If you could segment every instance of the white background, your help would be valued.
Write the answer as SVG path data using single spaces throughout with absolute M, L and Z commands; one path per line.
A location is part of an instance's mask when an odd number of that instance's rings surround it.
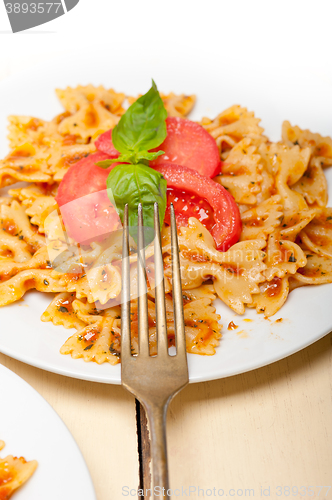
M 96 52 L 107 49 L 109 56 L 104 62 L 112 67 L 112 52 L 122 52 L 125 59 L 128 43 L 132 52 L 149 55 L 151 48 L 158 47 L 160 56 L 169 64 L 174 58 L 182 60 L 185 69 L 187 54 L 194 54 L 197 64 L 209 54 L 214 56 L 216 66 L 230 57 L 240 65 L 251 66 L 253 73 L 257 66 L 269 68 L 276 72 L 285 71 L 290 67 L 306 69 L 332 81 L 331 26 L 332 2 L 320 0 L 281 0 L 277 1 L 265 0 L 166 0 L 80 0 L 78 5 L 67 14 L 46 24 L 21 33 L 12 34 L 3 2 L 0 2 L 0 78 L 6 75 L 28 67 L 37 62 L 51 59 L 55 54 L 73 52 L 77 54 L 86 54 L 86 65 Z

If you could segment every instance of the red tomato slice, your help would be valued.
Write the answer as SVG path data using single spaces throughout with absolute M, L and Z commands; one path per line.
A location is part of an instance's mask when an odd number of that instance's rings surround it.
M 221 162 L 218 148 L 215 140 L 202 126 L 192 121 L 183 118 L 173 117 L 166 118 L 167 130 L 167 136 L 164 142 L 155 151 L 161 150 L 166 153 L 149 163 L 152 167 L 163 164 L 175 164 L 184 166 L 196 171 L 202 175 L 212 178 L 219 174 L 221 169 Z
M 64 223 L 67 231 L 70 236 L 80 243 L 86 243 L 93 240 L 97 241 L 106 237 L 120 225 L 120 220 L 114 207 L 111 203 L 107 195 L 106 186 L 106 180 L 109 173 L 117 163 L 114 164 L 107 169 L 103 169 L 95 164 L 103 160 L 109 159 L 109 155 L 101 152 L 97 152 L 86 157 L 76 163 L 68 170 L 59 186 L 58 192 L 56 200 L 60 208 Z
M 118 158 L 119 154 L 120 154 L 115 148 L 112 141 L 112 130 L 108 130 L 108 131 L 100 135 L 96 141 L 95 140 L 95 145 L 98 150 L 108 155 L 110 159 Z
M 166 179 L 168 188 L 173 188 L 191 193 L 207 201 L 213 210 L 213 215 L 215 223 L 210 231 L 215 241 L 217 249 L 221 251 L 225 251 L 239 240 L 241 229 L 241 221 L 239 209 L 234 199 L 228 191 L 222 186 L 211 179 L 203 176 L 189 168 L 177 165 L 164 164 L 153 167 Z
M 206 200 L 190 192 L 172 188 L 167 188 L 167 205 L 164 222 L 170 226 L 170 205 L 173 203 L 178 227 L 187 226 L 189 217 L 194 217 L 200 221 L 210 232 L 215 224 L 215 221 L 212 208 Z

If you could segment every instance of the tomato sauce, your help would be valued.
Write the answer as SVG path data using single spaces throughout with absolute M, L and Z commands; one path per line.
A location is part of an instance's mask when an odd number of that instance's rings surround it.
M 37 131 L 39 127 L 43 125 L 42 121 L 35 118 L 32 118 L 26 126 L 25 125 L 26 130 L 30 130 L 29 129 L 33 131 Z
M 3 460 L 1 464 L 0 465 L 0 486 L 2 486 L 11 481 L 14 480 L 15 476 L 16 476 L 15 471 L 14 469 L 10 467 L 8 463 Z
M 66 135 L 65 135 L 63 140 L 62 142 L 63 146 L 68 146 L 75 145 L 77 141 L 78 137 L 77 135 L 72 134 L 68 134 Z
M 280 278 L 275 277 L 272 280 L 267 286 L 265 292 L 268 297 L 274 297 L 280 294 L 282 286 L 282 283 Z
M 14 221 L 10 220 L 7 220 L 3 222 L 2 227 L 3 225 L 3 230 L 12 235 L 17 235 L 18 231 L 18 229 Z

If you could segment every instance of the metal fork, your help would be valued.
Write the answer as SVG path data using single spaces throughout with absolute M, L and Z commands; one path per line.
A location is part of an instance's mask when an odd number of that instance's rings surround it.
M 175 216 L 173 206 L 171 206 L 171 238 L 173 303 L 176 346 L 176 355 L 170 356 L 168 350 L 164 280 L 164 273 L 161 244 L 158 204 L 154 205 L 154 219 L 155 237 L 154 241 L 156 325 L 157 333 L 157 356 L 150 356 L 149 349 L 149 338 L 148 309 L 143 224 L 143 208 L 141 203 L 138 208 L 137 262 L 138 286 L 138 356 L 133 356 L 131 352 L 130 327 L 130 300 L 128 206 L 126 205 L 124 213 L 123 236 L 121 330 L 121 371 L 122 385 L 136 397 L 144 407 L 147 414 L 151 436 L 152 480 L 153 498 L 166 500 L 170 498 L 167 492 L 169 488 L 166 443 L 166 418 L 168 405 L 174 395 L 187 385 L 189 381 L 186 350 L 179 254 Z

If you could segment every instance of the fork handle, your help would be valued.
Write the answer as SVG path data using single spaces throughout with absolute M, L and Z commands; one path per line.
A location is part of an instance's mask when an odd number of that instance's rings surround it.
M 152 469 L 152 481 L 153 493 L 152 497 L 156 500 L 170 500 L 167 490 L 169 489 L 168 474 L 167 452 L 166 437 L 166 417 L 168 405 L 168 401 L 165 405 L 164 403 L 147 405 L 146 410 L 148 418 L 151 436 L 151 447 Z

